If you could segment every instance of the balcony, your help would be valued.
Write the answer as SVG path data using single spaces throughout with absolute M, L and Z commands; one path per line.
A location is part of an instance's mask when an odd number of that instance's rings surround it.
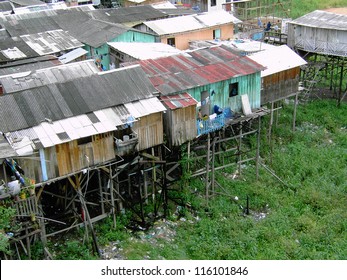
M 198 136 L 210 133 L 211 132 L 221 129 L 224 126 L 226 118 L 225 118 L 224 114 L 216 115 L 217 114 L 212 114 L 205 120 L 198 120 L 196 125 L 197 127 L 197 132 Z
M 134 132 L 131 133 L 127 135 L 123 135 L 123 138 L 121 139 L 114 137 L 116 146 L 116 154 L 121 156 L 132 152 L 134 151 L 136 146 L 138 143 L 138 135 Z

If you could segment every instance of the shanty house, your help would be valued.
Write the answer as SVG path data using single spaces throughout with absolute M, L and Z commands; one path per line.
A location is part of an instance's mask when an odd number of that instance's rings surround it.
M 266 67 L 261 73 L 262 80 L 261 97 L 261 104 L 265 104 L 269 102 L 274 102 L 294 95 L 299 92 L 299 85 L 301 66 L 308 63 L 286 45 L 282 45 L 263 50 L 249 55 L 250 58 L 260 64 Z
M 161 96 L 175 96 L 172 100 L 184 98 L 188 100 L 191 99 L 198 101 L 202 116 L 215 116 L 215 108 L 222 108 L 225 112 L 229 111 L 242 112 L 243 100 L 246 95 L 249 101 L 250 109 L 260 108 L 260 103 L 261 71 L 265 68 L 246 56 L 242 56 L 236 53 L 230 48 L 226 46 L 216 46 L 214 47 L 200 49 L 183 54 L 152 60 L 145 60 L 136 62 L 141 65 L 149 77 L 155 88 L 160 92 Z M 198 116 L 198 109 L 192 101 L 187 103 L 195 108 L 188 118 L 186 113 L 179 117 L 179 113 L 169 119 L 173 123 L 165 123 L 166 134 L 176 136 L 172 140 L 172 145 L 183 143 L 195 137 L 198 133 L 203 134 L 215 129 L 220 128 L 224 125 L 224 115 L 220 114 L 215 120 L 217 126 L 200 131 L 197 120 Z M 170 110 L 176 109 L 166 105 L 168 112 L 165 114 L 171 114 Z M 194 128 L 190 124 L 184 125 L 184 124 L 191 121 L 195 123 Z M 194 131 L 185 131 L 190 128 Z M 164 105 L 168 101 L 164 99 Z
M 0 127 L 10 145 L 17 155 L 16 161 L 26 173 L 26 177 L 34 179 L 36 183 L 70 175 L 92 166 L 105 163 L 124 153 L 124 148 L 128 142 L 134 151 L 143 150 L 163 143 L 163 125 L 162 114 L 165 108 L 155 96 L 156 89 L 151 84 L 141 67 L 129 67 L 122 69 L 104 72 L 63 82 L 42 85 L 35 87 L 0 96 L 0 116 L 2 120 Z M 133 133 L 137 139 L 135 145 L 128 133 Z
M 347 15 L 333 13 L 324 11 L 316 10 L 292 21 L 288 23 L 288 46 L 299 51 L 310 52 L 327 55 L 340 56 L 347 56 Z
M 59 16 L 54 17 L 55 21 L 70 34 L 85 44 L 85 48 L 88 52 L 87 57 L 92 58 L 97 63 L 101 70 L 106 70 L 110 69 L 111 60 L 110 59 L 108 42 L 156 42 L 156 35 L 143 32 L 125 26 L 117 23 L 110 23 L 102 20 L 98 20 L 91 18 L 84 12 L 68 11 L 69 12 L 58 13 Z
M 174 46 L 181 50 L 185 50 L 189 48 L 189 42 L 193 40 L 226 40 L 234 37 L 234 24 L 242 22 L 226 11 L 217 11 L 215 12 L 203 13 L 199 14 L 183 16 L 144 22 L 148 32 L 151 32 L 159 36 L 161 42 L 167 44 Z

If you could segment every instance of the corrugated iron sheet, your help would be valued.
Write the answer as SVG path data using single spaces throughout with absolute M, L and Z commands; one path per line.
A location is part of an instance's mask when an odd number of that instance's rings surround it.
M 146 60 L 130 63 L 128 64 L 140 64 L 149 77 L 152 83 L 163 96 L 185 91 L 189 89 L 218 82 L 229 79 L 233 77 L 247 75 L 258 72 L 266 68 L 245 56 L 234 53 L 230 47 L 221 45 L 193 51 L 184 54 L 150 60 Z
M 160 98 L 165 106 L 171 109 L 186 108 L 184 107 L 194 106 L 198 103 L 192 96 L 187 93 L 183 93 L 181 94 L 166 96 L 161 96 Z
M 307 62 L 303 59 L 295 52 L 285 45 L 283 45 L 274 48 L 261 51 L 249 55 L 250 58 L 260 64 L 264 65 L 267 68 L 261 72 L 261 76 L 263 77 L 287 70 L 307 64 Z M 268 58 L 271 57 L 271 59 Z
M 317 10 L 296 19 L 290 22 L 292 24 L 302 25 L 312 27 L 337 30 L 347 30 L 347 15 L 337 14 L 335 13 L 318 10 Z
M 93 60 L 87 60 L 85 61 L 77 62 L 64 65 L 60 65 L 52 67 L 19 73 L 12 74 L 3 76 L 0 76 L 0 81 L 2 85 L 3 89 L 5 93 L 11 93 L 35 87 L 56 83 L 60 83 L 71 80 L 76 79 L 80 77 L 85 77 L 90 76 L 96 73 L 100 72 L 96 66 Z
M 5 133 L 14 150 L 18 149 L 22 146 L 22 142 L 25 139 L 30 139 L 32 148 L 31 152 L 42 147 L 46 148 L 77 139 L 112 131 L 117 130 L 117 127 L 128 124 L 130 120 L 134 122 L 138 118 L 154 113 L 165 111 L 165 108 L 156 97 L 153 97 L 148 99 L 129 103 L 126 104 L 100 110 L 93 112 L 93 118 L 91 119 L 89 114 L 84 114 L 52 122 L 49 121 L 45 121 L 36 126 L 30 128 L 7 133 Z M 130 115 L 134 118 L 129 119 Z
M 99 73 L 87 77 L 83 77 L 73 80 L 61 83 L 45 85 L 0 96 L 0 131 L 6 132 L 19 130 L 38 125 L 45 120 L 57 121 L 63 119 L 89 113 L 123 104 L 140 101 L 139 100 L 151 98 L 156 90 L 150 82 L 142 68 L 137 66 L 137 67 L 122 68 L 117 70 Z M 146 103 L 146 112 L 152 110 L 156 110 L 156 104 Z M 138 109 L 141 113 L 145 109 Z M 139 108 L 142 108 L 140 103 Z
M 155 32 L 159 35 L 163 35 L 172 34 L 202 29 L 215 26 L 231 23 L 240 23 L 241 21 L 228 12 L 223 10 L 219 11 L 198 14 L 188 15 L 183 16 L 157 20 L 144 22 L 144 24 Z
M 84 46 L 84 44 L 80 42 L 76 39 L 63 30 L 53 30 L 51 31 L 46 31 L 46 32 L 20 36 L 32 49 L 40 55 L 46 55 L 56 53 L 62 51 L 69 50 Z
M 23 54 L 25 58 L 30 58 L 38 56 L 39 55 L 20 38 L 18 38 L 15 40 L 12 38 L 7 38 L 3 40 L 0 40 L 0 50 L 1 48 L 0 57 L 0 62 L 7 62 L 15 60 L 14 59 L 13 55 L 10 53 L 14 51 L 12 50 L 18 50 L 17 53 L 17 57 L 19 53 L 19 52 Z
M 143 5 L 141 6 L 123 7 L 120 9 L 97 9 L 90 12 L 93 18 L 105 21 L 112 23 L 120 23 L 139 22 L 143 22 L 152 19 L 164 18 L 168 16 L 163 12 L 156 9 L 149 5 Z

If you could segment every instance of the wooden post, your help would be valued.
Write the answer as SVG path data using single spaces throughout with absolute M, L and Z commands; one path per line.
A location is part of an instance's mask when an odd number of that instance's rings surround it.
M 215 136 L 212 142 L 212 159 L 211 176 L 211 187 L 213 193 L 215 190 L 215 146 L 216 138 Z
M 296 116 L 297 112 L 298 98 L 298 92 L 295 96 L 294 106 L 293 119 L 293 132 L 295 131 L 296 127 Z
M 156 182 L 157 178 L 156 174 L 155 163 L 152 164 L 153 168 L 152 173 L 153 180 L 152 185 L 153 183 L 152 188 L 152 192 L 153 204 L 156 205 L 156 190 L 157 192 L 156 186 Z M 155 156 L 154 148 L 152 148 L 152 156 Z
M 342 98 L 342 89 L 343 75 L 344 61 L 343 59 L 341 66 L 340 80 L 339 87 L 338 97 L 337 106 L 340 107 Z
M 166 163 L 164 163 L 163 166 L 163 195 L 164 211 L 164 218 L 166 218 L 168 214 L 168 192 L 167 188 L 166 171 Z
M 271 106 L 270 119 L 269 127 L 268 138 L 269 145 L 271 146 L 272 129 L 273 123 L 273 118 L 274 106 L 274 102 L 271 102 Z
M 210 133 L 208 133 L 207 145 L 207 149 L 206 166 L 206 183 L 205 181 L 206 189 L 206 199 L 208 202 L 209 196 L 209 180 L 210 164 Z
M 242 123 L 240 122 L 239 140 L 238 143 L 238 154 L 239 152 L 238 159 L 238 167 L 239 175 L 241 175 L 241 162 L 242 158 L 241 153 L 242 137 Z
M 101 174 L 100 169 L 97 170 L 98 176 L 99 192 L 100 197 L 101 209 L 103 215 L 105 212 L 104 203 L 103 192 L 102 187 Z
M 111 214 L 113 218 L 113 225 L 115 229 L 117 225 L 116 219 L 115 208 L 114 193 L 114 189 L 112 175 L 112 169 L 110 165 L 109 170 L 109 185 L 110 191 L 111 207 Z
M 260 139 L 261 123 L 261 116 L 258 116 L 258 123 L 257 140 L 256 157 L 256 177 L 257 181 L 259 177 L 259 164 L 260 148 Z
M 86 204 L 85 197 L 82 195 L 81 188 L 78 188 L 77 190 L 79 198 L 81 202 L 83 209 L 84 209 L 85 217 L 88 222 L 92 235 L 94 247 L 95 250 L 98 254 L 100 257 L 100 252 L 97 241 L 94 229 L 93 230 L 93 225 L 91 221 L 88 209 Z M 86 226 L 86 231 L 87 233 L 88 229 Z
M 187 154 L 188 161 L 187 165 L 187 169 L 188 173 L 190 169 L 190 165 L 189 163 L 190 155 L 191 143 L 192 142 L 188 141 Z

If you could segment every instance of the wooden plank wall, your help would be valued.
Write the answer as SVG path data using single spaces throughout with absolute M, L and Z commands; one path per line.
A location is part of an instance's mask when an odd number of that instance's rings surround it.
M 172 110 L 168 110 L 164 121 L 164 125 L 168 138 L 170 146 L 177 146 L 181 145 L 186 142 L 195 138 L 197 134 L 196 123 L 197 117 L 196 110 L 196 106 L 189 106 L 189 107 Z
M 78 171 L 93 165 L 113 159 L 115 156 L 115 149 L 113 136 L 113 132 L 99 135 L 91 137 L 92 141 L 84 144 L 79 145 L 77 140 L 72 141 L 67 143 L 63 143 L 54 147 L 45 148 L 45 153 L 46 167 L 48 179 L 52 179 Z M 42 182 L 42 170 L 40 158 L 38 154 L 34 154 L 36 155 L 15 159 L 25 172 L 25 177 L 35 180 L 36 183 Z
M 139 121 L 134 123 L 133 131 L 137 133 L 139 141 L 138 146 L 137 145 L 139 151 L 143 150 L 159 145 L 163 143 L 163 121 L 162 112 L 157 113 L 142 117 Z
M 261 94 L 261 104 L 263 105 L 269 102 L 275 101 L 286 98 L 288 96 L 292 95 L 298 91 L 299 82 L 300 74 L 300 66 L 292 69 L 280 72 L 263 78 L 263 88 Z

